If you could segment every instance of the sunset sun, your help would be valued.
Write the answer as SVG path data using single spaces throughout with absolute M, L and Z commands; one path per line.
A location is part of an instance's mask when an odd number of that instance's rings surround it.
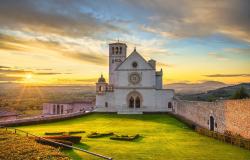
M 31 74 L 27 74 L 26 73 L 25 78 L 26 83 L 30 83 L 33 79 L 33 75 Z

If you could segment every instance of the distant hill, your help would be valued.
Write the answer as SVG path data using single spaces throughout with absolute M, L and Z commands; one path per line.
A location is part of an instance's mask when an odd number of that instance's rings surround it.
M 82 101 L 89 98 L 94 99 L 95 97 L 95 86 L 73 86 L 75 85 L 69 86 L 27 86 L 19 84 L 11 83 L 7 83 L 3 84 L 0 84 L 0 112 L 2 112 L 6 109 L 13 111 L 24 116 L 31 116 L 41 114 L 42 108 L 42 103 L 53 102 L 60 102 L 64 103 L 65 102 Z
M 177 94 L 193 94 L 202 93 L 206 92 L 210 90 L 214 90 L 220 88 L 228 86 L 229 85 L 221 82 L 215 81 L 205 81 L 207 82 L 199 83 L 176 83 L 165 85 L 164 88 L 170 89 L 174 89 Z
M 250 83 L 240 83 L 242 84 L 235 85 L 224 87 L 217 89 L 208 91 L 204 93 L 192 94 L 179 95 L 178 98 L 186 100 L 210 101 L 212 101 L 222 99 L 229 99 L 233 96 L 236 91 L 242 87 L 244 87 L 245 88 L 247 93 L 250 95 Z

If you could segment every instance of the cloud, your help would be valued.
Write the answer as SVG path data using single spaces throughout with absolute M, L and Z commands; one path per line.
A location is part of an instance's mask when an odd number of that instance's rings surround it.
M 250 55 L 250 48 L 227 48 L 223 50 L 225 50 L 225 51 L 236 54 L 246 55 Z
M 221 78 L 228 77 L 250 77 L 250 74 L 212 74 L 210 75 L 205 75 L 203 76 L 210 77 L 216 77 L 218 78 L 223 77 Z
M 5 34 L 4 34 L 0 32 L 0 50 L 13 51 L 21 52 L 28 51 L 29 51 L 29 47 L 33 42 L 31 40 L 23 39 L 13 36 Z
M 33 74 L 40 75 L 54 75 L 67 74 L 73 74 L 71 73 L 65 73 L 51 72 L 33 72 Z
M 37 32 L 45 34 L 54 34 L 73 37 L 91 36 L 95 36 L 100 33 L 104 33 L 112 31 L 117 32 L 126 32 L 125 30 L 112 24 L 97 18 L 93 15 L 89 13 L 82 12 L 81 7 L 85 5 L 84 2 L 74 1 L 69 2 L 65 1 L 61 2 L 53 1 L 40 1 L 24 0 L 21 2 L 17 0 L 5 0 L 1 1 L 0 10 L 0 26 L 3 28 L 7 28 L 13 30 L 19 30 L 29 32 Z
M 164 67 L 170 68 L 168 67 L 173 67 L 173 65 L 161 62 L 158 62 L 157 60 L 157 65 L 161 66 L 159 67 L 163 67 L 166 68 Z
M 3 74 L 25 74 L 32 73 L 34 72 L 26 70 L 18 69 L 0 69 L 0 73 Z
M 57 82 L 67 84 L 73 83 L 76 84 L 92 84 L 97 82 L 97 78 L 88 78 L 82 79 L 68 78 L 57 78 Z
M 23 75 L 26 74 L 43 75 L 52 75 L 67 74 L 73 74 L 71 73 L 67 73 L 51 72 L 37 72 L 30 70 L 18 69 L 14 69 L 9 67 L 8 69 L 2 69 L 0 66 L 0 74 L 3 75 L 7 75 L 12 74 L 10 75 L 16 74 L 20 75 L 19 74 Z
M 89 53 L 81 52 L 72 49 L 72 44 L 67 47 L 66 48 L 66 44 L 61 44 L 59 41 L 47 39 L 44 40 L 40 39 L 27 39 L 16 37 L 10 35 L 2 34 L 0 32 L 0 50 L 7 50 L 20 52 L 23 51 L 27 51 L 31 50 L 27 47 L 31 47 L 29 46 L 35 47 L 37 51 L 39 49 L 37 48 L 50 50 L 52 51 L 67 58 L 73 59 L 78 61 L 91 63 L 102 66 L 107 65 L 107 57 L 104 56 L 90 51 Z
M 80 61 L 92 63 L 103 66 L 106 65 L 107 65 L 107 57 L 103 55 L 104 56 L 98 55 L 94 54 L 96 53 L 91 53 L 75 52 L 69 52 L 65 51 L 67 52 L 62 52 L 62 55 L 66 57 L 74 59 Z
M 9 68 L 11 67 L 5 66 L 0 66 L 0 69 L 4 69 Z
M 138 28 L 142 30 L 142 31 L 154 33 L 154 34 L 158 34 L 164 37 L 175 39 L 179 38 L 179 36 L 177 34 L 165 31 L 160 30 L 155 28 L 151 28 L 148 26 L 143 25 Z
M 223 55 L 213 52 L 209 52 L 208 55 L 209 56 L 218 60 L 223 61 L 230 60 L 228 58 Z
M 250 21 L 249 0 L 219 0 L 215 1 L 207 0 L 200 1 L 186 0 L 136 0 L 127 0 L 103 2 L 89 1 L 53 1 L 45 0 L 41 1 L 23 0 L 21 2 L 17 0 L 3 0 L 0 7 L 0 27 L 12 30 L 19 30 L 31 33 L 52 34 L 73 37 L 81 37 L 85 36 L 103 38 L 109 33 L 126 34 L 130 33 L 130 29 L 127 24 L 137 24 L 142 31 L 158 34 L 164 37 L 175 38 L 199 37 L 212 35 L 216 33 L 222 34 L 248 42 L 250 42 Z M 126 16 L 120 12 L 122 10 L 126 10 Z M 123 18 L 125 17 L 132 17 L 130 18 Z
M 90 78 L 86 79 L 78 79 L 74 81 L 83 82 L 91 82 L 92 83 L 97 82 L 97 78 Z
M 250 19 L 249 0 L 221 0 L 215 1 L 205 0 L 201 1 L 185 0 L 157 0 L 153 1 L 149 0 L 142 0 L 134 1 L 130 0 L 127 4 L 139 12 L 146 12 L 143 14 L 137 14 L 143 16 L 148 15 L 147 23 L 142 27 L 142 30 L 153 33 L 156 33 L 163 36 L 171 38 L 179 38 L 200 37 L 212 35 L 216 33 L 222 34 L 248 42 L 250 42 Z M 136 17 L 137 19 L 143 17 Z
M 53 69 L 47 68 L 38 68 L 34 70 L 43 71 L 49 71 Z
M 1 82 L 5 81 L 4 82 L 8 81 L 9 82 L 14 81 L 18 81 L 23 79 L 23 77 L 18 77 L 14 76 L 16 77 L 12 76 L 8 76 L 1 74 L 0 75 L 0 82 Z

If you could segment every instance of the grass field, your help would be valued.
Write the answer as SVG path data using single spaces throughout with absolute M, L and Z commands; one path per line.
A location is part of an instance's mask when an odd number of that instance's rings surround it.
M 42 136 L 46 132 L 85 130 L 87 133 L 77 134 L 82 136 L 82 143 L 77 146 L 79 146 L 90 151 L 96 152 L 104 155 L 112 157 L 117 160 L 149 160 L 147 159 L 156 160 L 226 160 L 230 159 L 235 160 L 250 160 L 250 151 L 215 140 L 198 134 L 190 129 L 184 124 L 169 115 L 152 114 L 148 115 L 127 115 L 105 114 L 98 114 L 93 114 L 69 120 L 44 124 L 18 127 L 19 128 Z M 86 137 L 89 132 L 114 132 L 118 134 L 139 134 L 143 136 L 139 139 L 132 142 L 110 140 L 109 137 L 91 139 Z M 99 159 L 87 154 L 71 150 L 73 151 L 64 151 L 74 159 Z

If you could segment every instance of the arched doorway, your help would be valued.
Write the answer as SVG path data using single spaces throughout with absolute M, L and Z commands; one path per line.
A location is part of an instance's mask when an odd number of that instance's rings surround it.
M 136 108 L 140 108 L 140 98 L 138 96 L 136 97 L 135 106 Z
M 214 131 L 214 117 L 212 116 L 210 116 L 210 131 Z
M 131 96 L 129 100 L 129 108 L 134 108 L 134 98 Z
M 129 93 L 127 97 L 127 103 L 129 108 L 141 108 L 142 106 L 142 97 L 140 93 L 136 91 L 133 91 Z

